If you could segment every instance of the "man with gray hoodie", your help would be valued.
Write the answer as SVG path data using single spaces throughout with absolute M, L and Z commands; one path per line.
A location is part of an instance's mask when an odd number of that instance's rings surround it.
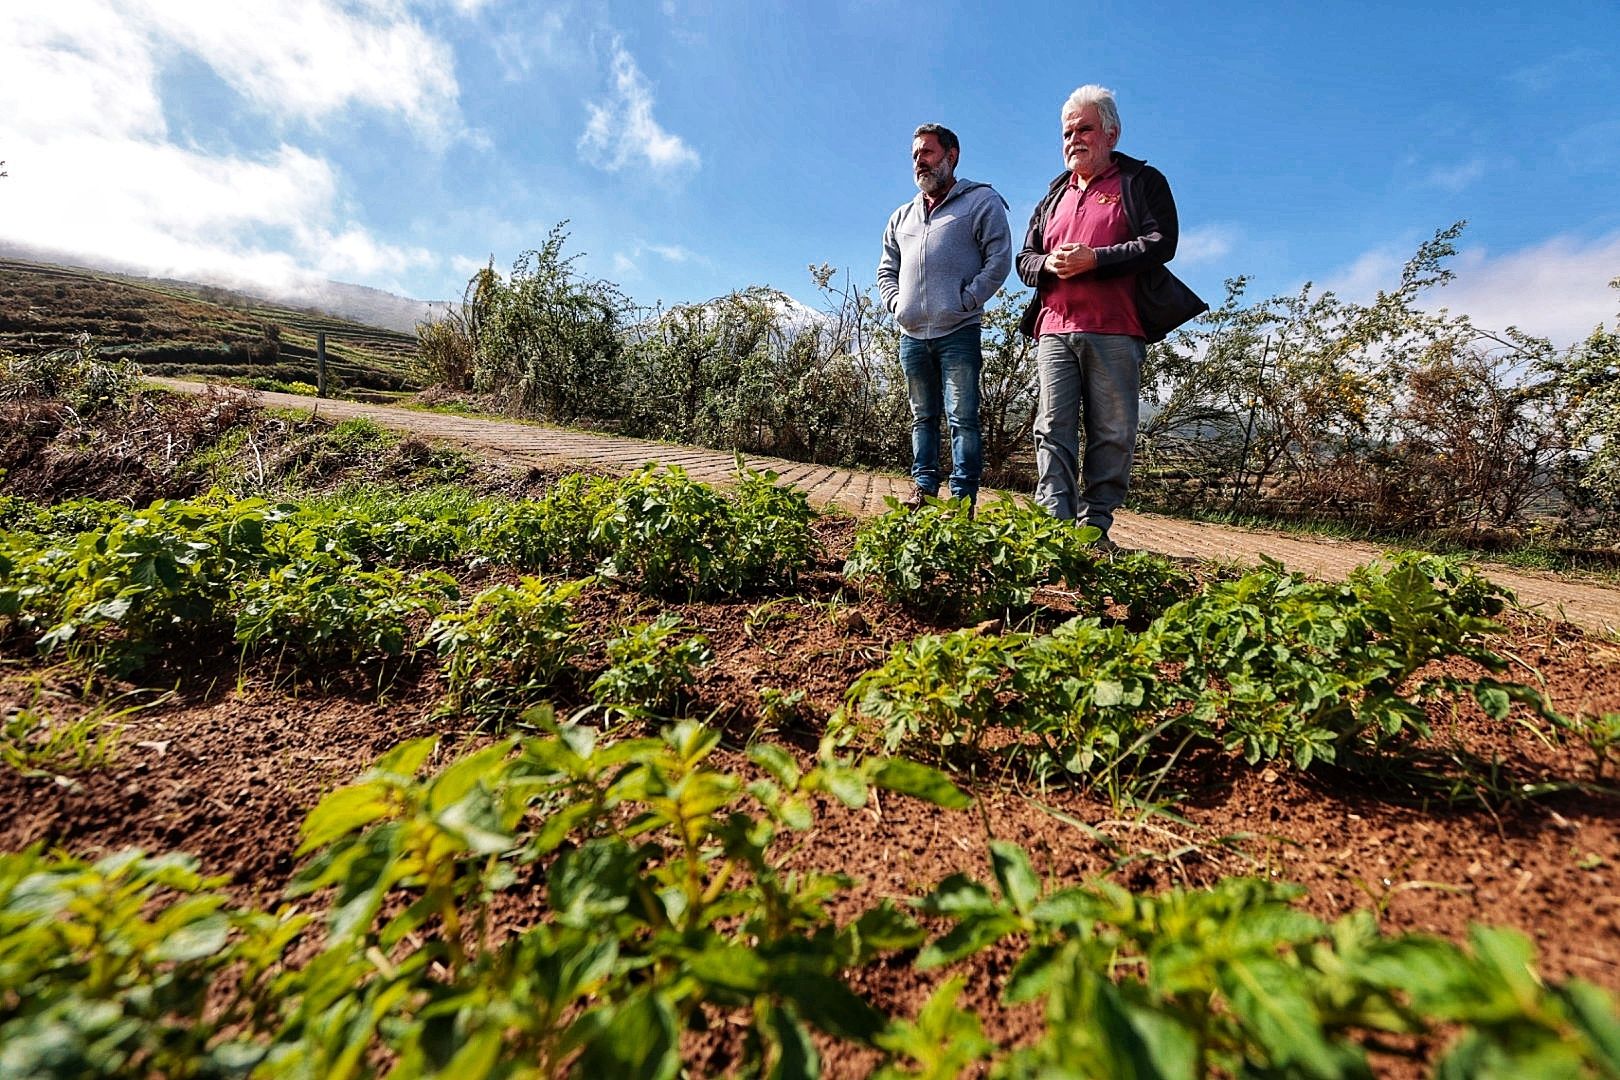
M 944 413 L 950 430 L 953 467 L 948 480 L 951 496 L 975 501 L 983 468 L 979 410 L 982 357 L 980 326 L 984 308 L 1010 273 L 1012 253 L 1006 201 L 989 185 L 955 177 L 961 147 L 955 133 L 938 124 L 923 124 L 914 131 L 912 158 L 919 195 L 893 212 L 885 229 L 877 282 L 882 299 L 902 332 L 898 356 L 907 381 L 911 411 L 914 490 L 904 504 L 914 509 L 939 492 L 939 418 Z

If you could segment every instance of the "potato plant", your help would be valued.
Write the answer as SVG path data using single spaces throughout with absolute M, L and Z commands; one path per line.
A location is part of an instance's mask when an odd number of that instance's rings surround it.
M 441 571 L 406 572 L 390 566 L 367 571 L 352 563 L 334 559 L 301 561 L 272 568 L 267 575 L 247 581 L 237 589 L 235 639 L 244 651 L 266 651 L 315 669 L 399 658 L 416 651 L 421 626 L 454 604 L 460 596 L 455 580 Z
M 1167 560 L 1142 553 L 1108 556 L 1093 546 L 1101 531 L 1055 519 L 1039 508 L 1005 496 L 980 506 L 975 516 L 962 501 L 933 500 L 913 513 L 897 507 L 859 528 L 844 573 L 853 581 L 872 587 L 881 595 L 931 617 L 965 621 L 1028 610 L 1037 587 L 1066 582 L 1083 613 L 1102 615 L 1110 598 L 1127 609 L 1132 618 L 1152 618 L 1191 587 L 1191 579 Z
M 33 637 L 41 653 L 60 652 L 117 676 L 129 674 L 162 652 L 229 626 L 232 584 L 257 573 L 269 562 L 266 531 L 284 512 L 261 501 L 217 496 L 189 502 L 163 502 L 109 521 L 104 529 L 83 532 L 57 543 L 39 544 L 24 533 L 0 537 L 0 616 L 7 616 L 10 631 Z
M 969 630 L 922 638 L 894 649 L 886 662 L 855 679 L 835 727 L 843 738 L 880 742 L 887 750 L 929 755 L 954 746 L 977 747 L 989 725 L 1012 730 L 1018 737 L 999 741 L 997 753 L 1021 761 L 1040 778 L 1069 774 L 1103 782 L 1114 790 L 1152 753 L 1197 739 L 1240 751 L 1250 763 L 1282 758 L 1301 768 L 1405 744 L 1427 732 L 1423 702 L 1442 694 L 1469 693 L 1498 718 L 1517 699 L 1558 720 L 1532 688 L 1486 676 L 1472 682 L 1443 678 L 1414 681 L 1421 667 L 1434 660 L 1464 658 L 1495 672 L 1506 665 L 1486 644 L 1500 628 L 1488 618 L 1510 598 L 1448 560 L 1401 554 L 1388 564 L 1358 569 L 1345 584 L 1311 582 L 1272 563 L 1233 581 L 1216 582 L 1170 608 L 1140 633 L 1078 617 L 1047 635 L 980 635 Z
M 920 910 L 953 924 L 919 953 L 918 967 L 936 969 L 1013 938 L 1022 950 L 1001 987 L 1005 1003 L 1044 1002 L 1047 1028 L 1038 1042 L 995 1059 L 991 1074 L 1002 1078 L 1064 1075 L 1184 1077 L 1267 1075 L 1358 1078 L 1372 1077 L 1364 1044 L 1370 1034 L 1446 1036 L 1448 1044 L 1434 1065 L 1438 1077 L 1620 1076 L 1620 1021 L 1610 994 L 1578 979 L 1551 986 L 1535 977 L 1533 948 L 1527 938 L 1511 930 L 1475 926 L 1466 947 L 1419 934 L 1385 936 L 1370 912 L 1357 911 L 1328 925 L 1295 908 L 1303 889 L 1259 879 L 1230 878 L 1209 889 L 1173 889 L 1159 896 L 1136 895 L 1109 883 L 1047 890 L 1022 848 L 1004 841 L 990 843 L 994 890 L 962 874 L 950 877 L 917 903 Z M 970 1028 L 959 1025 L 973 1061 L 991 1058 Z
M 585 581 L 555 582 L 528 575 L 512 585 L 496 585 L 476 595 L 464 611 L 443 614 L 429 626 L 422 643 L 433 646 L 441 659 L 446 690 L 445 709 L 499 722 L 538 702 L 563 680 L 583 646 L 571 601 L 585 585 Z
M 596 703 L 613 711 L 645 715 L 669 715 L 678 707 L 680 695 L 692 685 L 696 669 L 710 663 L 714 657 L 707 638 L 675 614 L 667 611 L 651 621 L 628 627 L 606 644 L 608 667 L 594 680 L 589 691 Z
M 1428 732 L 1422 700 L 1452 688 L 1446 680 L 1407 683 L 1430 660 L 1461 657 L 1498 672 L 1507 664 L 1485 644 L 1501 628 L 1489 618 L 1512 599 L 1452 560 L 1406 552 L 1392 557 L 1389 564 L 1360 567 L 1342 584 L 1312 582 L 1273 563 L 1236 581 L 1215 583 L 1171 609 L 1160 622 L 1170 642 L 1168 655 L 1184 663 L 1182 683 L 1197 693 L 1191 719 L 1251 762 L 1285 756 L 1303 769 L 1317 759 L 1333 762 L 1368 736 L 1374 745 Z
M 951 756 L 955 747 L 975 751 L 988 730 L 1005 722 L 1001 714 L 1002 697 L 1011 689 L 1014 672 L 1012 658 L 1028 639 L 1024 634 L 980 634 L 971 630 L 960 630 L 944 635 L 924 635 L 892 650 L 887 663 L 860 676 L 847 691 L 845 708 L 831 722 L 831 733 L 841 738 L 860 738 L 862 721 L 878 724 L 878 737 L 886 751 Z
M 766 587 L 790 587 L 814 550 L 808 527 L 814 516 L 802 492 L 775 487 L 772 475 L 741 471 L 736 491 L 725 494 L 689 479 L 678 466 L 659 470 L 649 467 L 620 482 L 612 503 L 595 515 L 590 536 L 604 576 L 656 594 L 695 597 L 739 594 Z
M 533 715 L 539 738 L 500 741 L 425 770 L 441 753 L 437 738 L 406 741 L 307 815 L 290 904 L 267 911 L 236 906 L 185 857 L 122 853 L 94 862 L 32 850 L 0 856 L 0 1069 L 14 1077 L 163 1076 L 675 1076 L 684 1068 L 681 1033 L 719 1023 L 736 1038 L 732 1064 L 740 1074 L 805 1078 L 821 1074 L 818 1045 L 841 1041 L 872 1048 L 879 1076 L 1219 1075 L 1372 1076 L 1366 1045 L 1385 1035 L 1443 1040 L 1436 1076 L 1608 1076 L 1620 1071 L 1620 1020 L 1612 997 L 1590 983 L 1539 979 L 1530 943 L 1513 931 L 1476 927 L 1465 947 L 1419 934 L 1384 935 L 1368 911 L 1324 923 L 1298 910 L 1299 888 L 1253 878 L 1141 895 L 1105 882 L 1052 888 L 1017 844 L 990 841 L 991 885 L 957 873 L 904 905 L 884 900 L 839 925 L 826 904 L 851 884 L 842 874 L 784 870 L 819 792 L 859 806 L 875 785 L 958 811 L 969 801 L 939 773 L 903 759 L 842 760 L 826 750 L 807 768 L 776 746 L 754 746 L 752 779 L 712 765 L 718 733 L 685 721 L 655 737 L 605 743 L 590 729 Z M 1030 1044 L 999 1049 L 957 1001 L 962 977 L 945 980 L 915 1017 L 886 1015 L 853 989 L 851 974 L 907 954 L 922 973 L 1006 946 L 1017 956 L 998 986 L 1004 1003 L 1041 1003 L 1045 1025 Z M 514 889 L 532 890 L 540 910 L 527 928 L 495 932 L 494 905 Z M 908 905 L 933 920 L 933 937 L 905 910 Z
M 401 743 L 355 783 L 323 799 L 303 823 L 301 853 L 309 857 L 287 892 L 322 914 L 237 910 L 180 855 L 154 860 L 132 852 L 94 864 L 32 852 L 0 856 L 0 1060 L 7 1076 L 215 1075 L 404 1076 L 671 1076 L 681 1067 L 679 1032 L 717 1014 L 738 1021 L 740 1069 L 816 1076 L 818 1055 L 810 1032 L 871 1045 L 889 1022 L 845 980 L 844 972 L 922 942 L 925 934 L 901 908 L 884 900 L 843 926 L 831 921 L 825 904 L 850 884 L 838 873 L 786 872 L 787 837 L 812 826 L 811 797 L 819 791 L 859 804 L 876 785 L 960 809 L 968 800 L 941 776 L 914 764 L 873 759 L 858 766 L 829 757 L 806 770 L 778 747 L 754 747 L 757 775 L 750 780 L 709 764 L 720 736 L 694 723 L 678 723 L 656 738 L 601 743 L 590 728 L 554 725 L 537 713 L 542 738 L 500 741 L 419 776 L 439 750 L 436 738 Z M 490 908 L 499 895 L 535 878 L 544 914 L 521 932 L 494 934 Z
M 689 478 L 681 468 L 650 465 L 623 479 L 569 476 L 539 499 L 496 507 L 469 525 L 469 541 L 482 557 L 535 570 L 582 575 L 592 574 L 652 595 L 688 598 L 727 596 L 768 588 L 790 588 L 812 557 L 815 544 L 808 528 L 815 515 L 801 492 L 775 486 L 773 473 L 754 473 L 739 465 L 738 482 L 728 493 Z

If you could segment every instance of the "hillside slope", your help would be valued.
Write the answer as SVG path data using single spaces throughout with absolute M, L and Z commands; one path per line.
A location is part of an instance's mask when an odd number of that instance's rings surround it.
M 316 382 L 316 333 L 325 332 L 329 378 L 348 388 L 395 391 L 409 386 L 408 365 L 415 348 L 415 336 L 316 313 L 263 303 L 225 290 L 0 258 L 0 350 L 25 353 L 60 347 L 88 333 L 106 355 L 134 358 L 149 374 Z

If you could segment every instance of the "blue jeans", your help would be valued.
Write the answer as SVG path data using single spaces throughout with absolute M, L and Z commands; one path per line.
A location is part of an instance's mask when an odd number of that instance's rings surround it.
M 1144 340 L 1126 335 L 1070 333 L 1043 335 L 1038 342 L 1039 402 L 1034 428 L 1037 476 L 1035 500 L 1057 518 L 1071 519 L 1109 531 L 1114 512 L 1124 501 L 1128 490 L 1138 424 L 1141 368 L 1146 352 Z M 1079 457 L 1079 427 L 1084 424 L 1085 456 Z
M 902 334 L 898 354 L 906 378 L 912 417 L 912 477 L 917 487 L 934 495 L 940 489 L 939 421 L 942 414 L 947 418 L 951 440 L 953 468 L 948 481 L 952 496 L 976 499 L 982 468 L 979 380 L 982 367 L 981 328 L 977 322 L 935 339 L 918 339 Z

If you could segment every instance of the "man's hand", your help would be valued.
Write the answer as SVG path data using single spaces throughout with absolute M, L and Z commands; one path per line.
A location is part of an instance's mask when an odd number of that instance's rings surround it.
M 1061 279 L 1067 279 L 1094 269 L 1097 264 L 1095 250 L 1081 243 L 1070 243 L 1059 246 L 1047 255 L 1043 265 L 1045 269 L 1051 272 Z

